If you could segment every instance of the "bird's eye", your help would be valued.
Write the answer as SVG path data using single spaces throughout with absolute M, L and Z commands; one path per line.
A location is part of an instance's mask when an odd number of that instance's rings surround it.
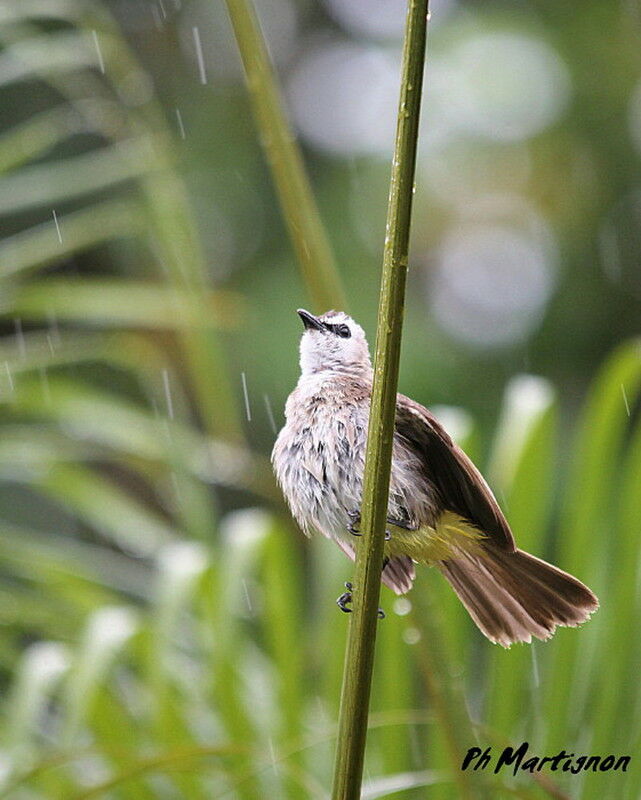
M 351 336 L 351 332 L 348 326 L 344 324 L 340 324 L 335 327 L 334 332 L 339 336 L 343 338 L 348 338 Z

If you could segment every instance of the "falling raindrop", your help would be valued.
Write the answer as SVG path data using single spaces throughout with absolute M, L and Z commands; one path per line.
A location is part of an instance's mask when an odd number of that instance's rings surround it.
M 268 736 L 268 744 L 270 752 L 270 758 L 272 763 L 273 769 L 275 774 L 278 775 L 278 764 L 272 738 Z
M 92 29 L 92 34 L 98 58 L 99 67 L 102 74 L 105 75 L 105 65 L 101 49 L 97 31 Z
M 267 394 L 264 394 L 264 401 L 266 409 L 267 414 L 271 428 L 274 434 L 277 434 L 277 428 L 271 404 L 270 400 Z
M 531 657 L 532 665 L 532 680 L 534 688 L 538 688 L 540 684 L 540 677 L 538 663 L 538 659 L 536 647 L 533 643 L 530 648 Z
M 207 82 L 207 78 L 201 40 L 198 26 L 193 26 L 192 31 L 196 50 L 196 54 L 198 63 L 200 80 L 201 84 L 205 85 Z
M 630 417 L 630 409 L 627 395 L 625 387 L 623 383 L 621 383 L 621 390 L 623 397 L 624 402 L 626 411 L 628 417 Z
M 175 110 L 178 126 L 181 138 L 184 140 L 186 138 L 186 134 L 181 113 L 177 107 Z
M 15 390 L 14 384 L 9 363 L 10 362 L 6 361 L 4 363 L 8 381 L 10 390 L 13 393 Z
M 166 404 L 167 414 L 170 419 L 174 419 L 174 411 L 170 385 L 169 378 L 169 373 L 167 369 L 163 369 L 162 372 L 163 385 L 166 399 Z
M 55 209 L 52 212 L 57 234 L 60 245 L 61 244 L 63 243 L 61 232 L 57 216 Z
M 247 420 L 251 423 L 251 411 L 249 401 L 247 385 L 246 377 L 245 372 L 241 372 L 241 377 L 244 397 Z
M 247 605 L 249 611 L 252 612 L 252 603 L 247 584 L 247 581 L 243 579 L 242 581 L 242 585 Z

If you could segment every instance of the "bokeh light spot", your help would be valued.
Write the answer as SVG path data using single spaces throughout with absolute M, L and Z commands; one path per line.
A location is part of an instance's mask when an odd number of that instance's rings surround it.
M 468 223 L 451 230 L 443 241 L 436 258 L 434 279 L 431 283 L 429 302 L 441 326 L 453 337 L 476 347 L 492 347 L 508 345 L 525 338 L 539 321 L 552 290 L 553 276 L 544 246 L 526 233 L 506 227 Z
M 448 54 L 445 65 L 450 71 L 448 94 L 451 119 L 467 132 L 501 141 L 518 141 L 535 135 L 556 122 L 569 103 L 571 84 L 567 68 L 552 48 L 542 40 L 518 33 L 492 33 L 478 35 L 466 40 Z
M 324 150 L 348 156 L 391 152 L 393 140 L 398 96 L 399 60 L 383 48 L 346 42 L 332 41 L 308 48 L 290 77 L 288 88 L 289 105 L 296 126 L 306 140 Z

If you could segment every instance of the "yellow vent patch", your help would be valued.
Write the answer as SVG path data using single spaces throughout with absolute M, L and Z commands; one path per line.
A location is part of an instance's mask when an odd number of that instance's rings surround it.
M 418 562 L 429 565 L 452 557 L 458 552 L 477 553 L 481 551 L 481 540 L 486 537 L 480 530 L 454 512 L 446 511 L 440 517 L 436 527 L 424 526 L 414 532 L 388 525 L 392 538 L 385 542 L 385 557 L 406 555 Z

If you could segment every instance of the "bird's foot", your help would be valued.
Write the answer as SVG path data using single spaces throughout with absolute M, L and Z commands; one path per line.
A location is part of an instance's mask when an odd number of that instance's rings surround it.
M 348 516 L 350 521 L 347 527 L 348 532 L 355 536 L 362 536 L 359 529 L 361 520 L 360 511 L 357 510 L 348 512 Z
M 351 613 L 353 609 L 347 607 L 352 601 L 352 596 L 353 586 L 350 582 L 346 582 L 345 584 L 346 591 L 337 598 L 336 603 L 341 610 L 346 613 Z M 379 607 L 378 612 L 378 619 L 385 619 L 385 612 Z
M 361 536 L 360 527 L 361 517 L 359 511 L 352 511 L 347 513 L 350 521 L 346 528 L 348 532 L 355 536 Z M 385 530 L 385 541 L 389 541 L 391 538 L 391 534 L 389 530 Z M 388 518 L 387 523 L 396 525 L 397 523 L 394 519 Z
M 352 600 L 352 591 L 353 587 L 350 582 L 346 582 L 345 584 L 346 591 L 337 598 L 336 602 L 338 606 L 343 612 L 347 613 L 351 613 L 352 609 L 347 607 L 348 604 L 351 604 Z
M 409 531 L 414 531 L 418 530 L 419 526 L 416 522 L 413 522 L 407 519 L 399 519 L 392 517 L 387 517 L 387 523 L 395 527 L 403 529 Z

